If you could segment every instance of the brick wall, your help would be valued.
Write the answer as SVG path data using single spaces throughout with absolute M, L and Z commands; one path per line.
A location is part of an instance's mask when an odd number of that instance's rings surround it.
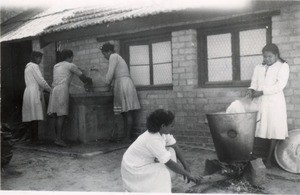
M 209 130 L 206 121 L 206 113 L 224 111 L 229 104 L 240 96 L 244 92 L 244 88 L 199 88 L 198 85 L 197 38 L 197 32 L 193 29 L 178 31 L 172 33 L 172 50 L 173 72 L 173 90 L 138 91 L 138 94 L 142 105 L 142 109 L 139 113 L 138 118 L 140 129 L 145 129 L 145 124 L 146 116 L 152 111 L 158 108 L 164 108 L 173 111 L 176 116 L 174 130 L 174 134 L 177 140 L 180 144 L 184 144 L 209 148 L 213 148 L 213 144 Z
M 56 61 L 56 50 L 55 43 L 51 43 L 41 49 L 39 40 L 33 40 L 32 43 L 32 49 L 35 51 L 39 51 L 43 53 L 43 56 L 42 61 L 40 65 L 40 69 L 45 79 L 48 83 L 50 86 L 53 80 L 53 66 L 55 65 Z
M 279 48 L 282 58 L 287 61 L 290 67 L 290 75 L 288 84 L 284 91 L 286 98 L 288 114 L 288 118 L 289 130 L 293 129 L 300 128 L 300 25 L 300 5 L 296 5 L 298 6 L 288 7 L 281 9 L 281 14 L 272 18 L 272 27 L 273 43 L 277 44 Z
M 61 49 L 71 49 L 74 53 L 73 63 L 77 65 L 79 68 L 83 69 L 85 74 L 93 79 L 93 83 L 95 88 L 100 88 L 105 85 L 103 80 L 108 69 L 108 60 L 106 60 L 99 49 L 99 47 L 102 43 L 97 42 L 96 38 L 85 38 L 87 39 L 73 40 L 67 40 L 60 42 Z M 70 88 L 70 93 L 84 93 L 83 85 L 80 80 L 76 77 L 74 77 Z M 109 41 L 115 45 L 115 49 L 118 54 L 119 51 L 119 41 Z
M 173 91 L 140 91 L 139 94 L 143 109 L 140 113 L 139 118 L 140 124 L 143 124 L 148 113 L 158 108 L 165 108 L 174 111 L 176 116 L 175 135 L 178 141 L 190 145 L 194 145 L 212 148 L 213 146 L 210 133 L 205 122 L 205 113 L 224 111 L 231 102 L 245 94 L 246 88 L 198 88 L 198 76 L 197 47 L 196 34 L 196 30 L 188 30 L 178 31 L 172 33 L 173 77 Z M 288 61 L 290 68 L 290 77 L 288 85 L 285 90 L 287 105 L 289 130 L 299 128 L 300 122 L 300 57 L 300 52 L 299 47 L 300 38 L 299 34 L 300 10 L 299 6 L 283 8 L 280 15 L 272 18 L 272 41 L 279 46 L 282 58 Z
M 169 90 L 163 91 L 159 90 L 155 91 L 140 91 L 139 95 L 143 109 L 140 111 L 139 120 L 141 127 L 145 125 L 144 122 L 148 114 L 152 111 L 158 108 L 164 108 L 172 110 L 176 116 L 175 135 L 178 141 L 185 144 L 213 148 L 212 139 L 205 121 L 205 113 L 224 111 L 231 102 L 245 94 L 246 88 L 198 88 L 198 75 L 197 48 L 196 31 L 192 29 L 174 32 L 172 33 L 173 77 L 173 91 Z M 272 18 L 272 39 L 274 43 L 278 44 L 283 58 L 288 61 L 290 68 L 290 77 L 288 85 L 285 90 L 287 105 L 289 130 L 299 128 L 300 122 L 300 66 L 299 34 L 300 30 L 298 25 L 300 21 L 299 6 L 283 8 L 280 15 Z
M 246 90 L 246 87 L 211 88 L 202 88 L 198 87 L 198 66 L 201 61 L 197 62 L 197 50 L 199 46 L 197 40 L 197 32 L 193 29 L 172 32 L 173 89 L 174 90 L 144 90 L 138 91 L 138 93 L 142 108 L 137 114 L 137 122 L 136 127 L 141 132 L 145 130 L 145 122 L 148 114 L 158 108 L 164 108 L 173 111 L 176 117 L 174 130 L 174 134 L 177 140 L 180 144 L 184 144 L 209 148 L 213 148 L 212 140 L 206 121 L 206 113 L 225 111 L 226 107 L 233 101 L 242 96 Z M 288 61 L 290 68 L 290 77 L 288 85 L 285 90 L 288 112 L 288 117 L 289 129 L 300 128 L 300 122 L 300 58 L 299 29 L 300 11 L 299 6 L 283 8 L 281 14 L 272 18 L 272 26 L 273 42 L 279 45 L 282 58 Z M 93 77 L 94 83 L 99 86 L 103 85 L 103 79 L 107 71 L 107 61 L 100 52 L 98 48 L 101 43 L 97 42 L 96 38 L 88 38 L 77 40 L 66 40 L 61 42 L 61 48 L 68 48 L 74 50 L 74 63 L 83 69 L 89 76 Z M 82 85 L 78 79 L 74 78 L 71 89 L 71 93 L 84 93 Z M 119 41 L 113 41 L 117 46 L 116 50 L 119 51 Z M 97 68 L 99 72 L 89 71 Z

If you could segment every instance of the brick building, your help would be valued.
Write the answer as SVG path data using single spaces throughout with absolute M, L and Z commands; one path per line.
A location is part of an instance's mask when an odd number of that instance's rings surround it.
M 56 59 L 56 51 L 65 48 L 74 50 L 74 63 L 87 72 L 94 80 L 96 92 L 86 95 L 80 82 L 77 78 L 72 81 L 71 93 L 74 98 L 71 117 L 68 125 L 73 130 L 78 128 L 78 132 L 72 135 L 76 138 L 81 132 L 80 127 L 74 127 L 74 121 L 79 126 L 88 121 L 98 121 L 97 124 L 87 122 L 84 128 L 96 131 L 105 125 L 100 121 L 109 119 L 104 116 L 111 116 L 110 107 L 98 102 L 102 98 L 104 102 L 110 104 L 111 95 L 104 91 L 103 78 L 107 70 L 107 63 L 98 48 L 104 42 L 111 41 L 116 45 L 116 49 L 127 62 L 137 89 L 142 108 L 137 115 L 138 122 L 135 130 L 139 132 L 145 130 L 145 119 L 150 112 L 158 108 L 164 108 L 173 111 L 176 116 L 174 134 L 179 142 L 184 144 L 212 148 L 213 144 L 206 121 L 206 113 L 224 111 L 230 103 L 243 95 L 249 85 L 254 66 L 262 62 L 261 50 L 264 45 L 271 42 L 278 45 L 281 53 L 281 57 L 287 61 L 290 66 L 290 76 L 288 84 L 284 91 L 286 98 L 288 113 L 288 124 L 290 130 L 300 128 L 300 2 L 272 1 L 254 1 L 244 10 L 210 11 L 204 9 L 186 8 L 163 9 L 155 7 L 105 10 L 100 8 L 67 11 L 64 16 L 71 14 L 62 21 L 49 25 L 35 35 L 18 38 L 17 41 L 30 40 L 33 50 L 41 50 L 44 54 L 42 71 L 47 81 L 52 83 L 52 69 Z M 4 34 L 1 39 L 2 45 L 15 44 L 16 40 L 11 36 Z M 77 105 L 83 99 L 89 99 L 89 106 Z M 86 138 L 82 140 L 96 138 Z

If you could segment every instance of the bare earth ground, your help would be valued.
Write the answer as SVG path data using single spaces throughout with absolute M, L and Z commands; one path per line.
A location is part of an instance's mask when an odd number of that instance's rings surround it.
M 121 159 L 125 149 L 119 150 L 105 154 L 98 155 L 90 158 L 74 157 L 69 156 L 22 149 L 15 149 L 13 158 L 8 166 L 1 173 L 1 190 L 58 191 L 76 191 L 111 192 L 124 192 L 122 186 L 122 182 L 120 174 L 120 167 Z M 267 181 L 262 192 L 266 193 L 287 194 L 300 194 L 300 175 L 293 175 L 291 180 L 284 179 L 280 177 L 275 177 L 268 176 Z M 192 171 L 200 175 L 204 170 L 204 164 L 206 159 L 216 159 L 216 155 L 214 152 L 197 149 L 189 149 L 185 148 L 184 153 L 191 166 Z M 218 184 L 205 191 L 207 193 L 253 193 L 253 191 L 243 191 L 240 187 L 228 186 L 224 187 Z M 173 183 L 173 192 L 185 193 L 193 184 L 185 184 L 182 177 L 178 177 Z M 279 172 L 282 171 L 277 168 Z

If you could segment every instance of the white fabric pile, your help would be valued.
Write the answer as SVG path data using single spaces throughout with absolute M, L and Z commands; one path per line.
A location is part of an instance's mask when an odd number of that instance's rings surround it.
M 243 99 L 233 101 L 230 105 L 226 110 L 226 113 L 231 114 L 236 113 L 240 113 L 251 112 L 258 111 L 258 107 L 257 103 L 256 103 L 249 98 L 247 97 L 241 98 Z

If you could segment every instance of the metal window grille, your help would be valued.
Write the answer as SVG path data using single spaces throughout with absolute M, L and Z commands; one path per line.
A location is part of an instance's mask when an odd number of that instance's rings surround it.
M 208 82 L 214 82 L 239 80 L 243 81 L 250 80 L 253 73 L 254 68 L 257 64 L 261 64 L 263 59 L 261 53 L 262 49 L 267 42 L 266 37 L 267 30 L 265 28 L 246 30 L 240 31 L 236 31 L 235 36 L 232 32 L 228 33 L 219 34 L 213 35 L 207 35 L 207 60 Z M 239 57 L 238 63 L 232 61 Z M 234 74 L 239 74 L 239 75 L 234 77 Z
M 253 30 L 242 31 L 239 33 L 240 45 L 240 64 L 241 76 L 241 80 L 251 80 L 251 79 L 254 69 L 255 66 L 262 63 L 263 59 L 262 54 L 262 49 L 266 44 L 267 43 L 266 36 L 266 29 L 257 29 Z
M 168 84 L 172 83 L 172 77 L 171 48 L 171 43 L 172 42 L 169 41 L 165 42 L 161 42 L 152 44 L 152 48 L 153 52 L 152 51 L 153 57 L 152 55 L 153 63 L 153 83 L 154 85 L 161 84 Z
M 232 80 L 232 59 L 231 40 L 231 36 L 230 32 L 225 34 L 213 35 L 207 36 L 207 55 L 208 63 L 207 61 L 208 67 L 208 81 L 228 81 Z
M 129 60 L 131 76 L 135 85 L 153 85 L 172 84 L 172 71 L 171 48 L 171 41 L 165 41 L 163 42 L 157 42 L 148 44 L 138 45 L 129 45 Z
M 150 83 L 150 67 L 149 50 L 149 46 L 147 45 L 139 45 L 137 46 L 131 46 L 129 47 L 130 63 L 130 70 L 131 76 L 135 85 L 149 85 Z

